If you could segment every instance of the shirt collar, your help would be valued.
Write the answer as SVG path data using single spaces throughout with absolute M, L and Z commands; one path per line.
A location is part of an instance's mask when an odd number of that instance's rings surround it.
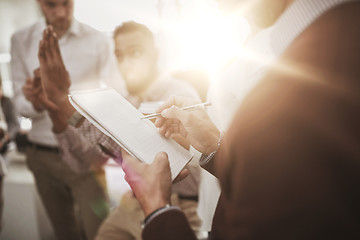
M 76 36 L 80 34 L 80 23 L 74 18 L 70 27 L 68 33 L 76 35 Z
M 330 9 L 336 6 L 346 2 L 350 2 L 355 0 L 297 0 L 291 4 L 285 12 L 281 15 L 277 21 L 273 26 L 272 31 L 270 35 L 270 40 L 271 46 L 274 52 L 277 56 L 281 55 L 286 49 L 295 39 L 298 36 L 317 18 Z
M 74 34 L 76 36 L 80 34 L 81 33 L 80 24 L 75 18 L 74 18 L 71 24 L 69 30 L 63 35 L 65 36 L 69 34 Z M 36 34 L 42 34 L 42 32 L 47 26 L 45 18 L 44 18 L 40 21 L 39 25 L 40 27 L 38 28 L 39 32 L 39 33 Z

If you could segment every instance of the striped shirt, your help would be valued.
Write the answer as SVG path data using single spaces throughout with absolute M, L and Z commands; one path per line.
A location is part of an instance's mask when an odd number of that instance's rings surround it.
M 360 0 L 295 0 L 288 8 L 279 18 L 273 26 L 270 35 L 270 43 L 273 50 L 276 56 L 280 56 L 299 35 L 313 22 L 319 17 L 327 11 L 339 5 L 349 2 L 355 2 Z

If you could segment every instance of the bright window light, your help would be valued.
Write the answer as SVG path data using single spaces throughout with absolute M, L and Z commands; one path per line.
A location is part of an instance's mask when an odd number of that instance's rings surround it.
M 247 22 L 242 18 L 235 18 L 223 16 L 218 10 L 215 0 L 195 0 L 189 1 L 173 0 L 77 0 L 75 2 L 75 18 L 103 32 L 111 33 L 118 25 L 125 21 L 133 20 L 146 25 L 154 32 L 160 52 L 160 69 L 164 70 L 187 69 L 199 69 L 208 72 L 209 76 L 213 76 L 222 69 L 231 58 L 238 55 L 240 51 L 241 44 L 249 33 L 249 28 Z

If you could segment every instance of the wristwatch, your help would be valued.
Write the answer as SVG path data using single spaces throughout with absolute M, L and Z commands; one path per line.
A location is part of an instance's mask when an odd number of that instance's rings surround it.
M 220 132 L 217 148 L 216 150 L 207 155 L 202 154 L 199 160 L 199 164 L 203 166 L 204 165 L 205 165 L 213 158 L 220 146 L 223 135 L 223 132 Z

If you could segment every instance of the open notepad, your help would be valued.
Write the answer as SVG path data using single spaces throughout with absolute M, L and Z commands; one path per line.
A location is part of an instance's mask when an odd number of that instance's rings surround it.
M 123 97 L 113 89 L 95 89 L 97 90 L 76 92 L 69 95 L 69 100 L 76 110 L 104 133 L 110 137 L 131 155 L 139 160 L 147 163 L 151 163 L 158 152 L 166 152 L 168 156 L 173 180 L 191 159 L 193 155 L 186 150 L 171 139 L 166 139 L 159 134 L 158 130 L 150 120 L 140 119 L 144 115 L 140 112 Z

